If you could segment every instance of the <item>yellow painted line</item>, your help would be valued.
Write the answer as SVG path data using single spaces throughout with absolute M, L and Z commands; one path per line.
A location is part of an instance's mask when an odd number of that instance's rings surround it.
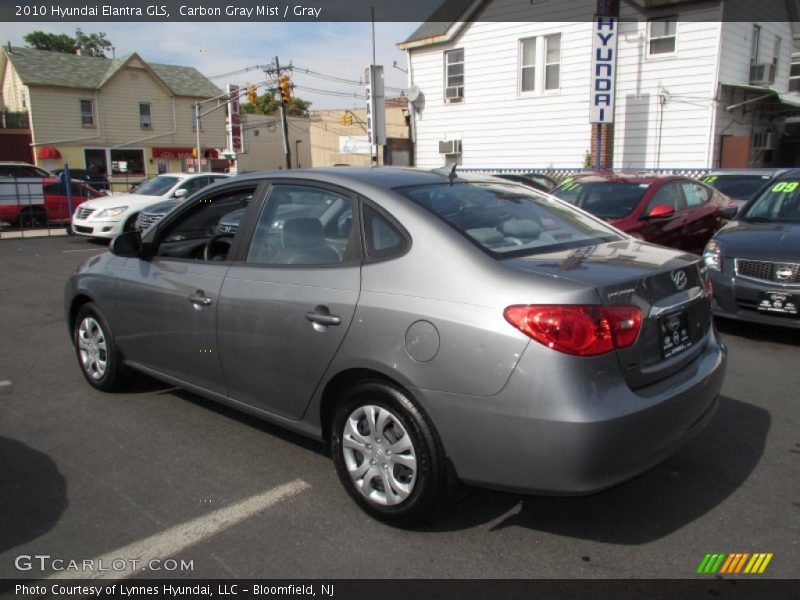
M 758 572 L 759 574 L 764 572 L 767 566 L 771 560 L 773 556 L 773 553 L 768 553 L 765 558 L 764 562 L 761 565 Z
M 750 560 L 744 570 L 744 573 L 747 574 L 751 573 L 753 567 L 756 562 L 760 559 L 761 555 L 757 553 L 753 554 Z
M 759 568 L 766 556 L 766 553 L 760 553 L 755 555 L 754 556 L 754 561 L 755 562 L 751 561 L 752 565 L 748 565 L 748 569 L 750 570 L 745 572 L 753 573 L 757 573 Z
M 721 568 L 719 572 L 724 574 L 725 573 L 726 573 L 729 566 L 732 562 L 734 558 L 735 554 L 729 554 L 726 560 Z

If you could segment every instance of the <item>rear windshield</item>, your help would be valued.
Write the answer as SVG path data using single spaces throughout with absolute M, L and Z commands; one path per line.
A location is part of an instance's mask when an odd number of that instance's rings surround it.
M 760 195 L 749 207 L 743 216 L 744 220 L 759 222 L 800 222 L 800 180 L 783 180 L 775 183 L 765 190 Z
M 590 217 L 552 198 L 519 185 L 488 183 L 455 183 L 451 185 L 447 183 L 397 189 L 396 191 L 440 218 L 491 255 L 505 257 L 528 255 L 624 239 L 619 233 Z
M 615 219 L 625 217 L 633 211 L 649 188 L 649 184 L 643 183 L 611 182 L 570 182 L 555 190 L 554 195 L 601 218 Z
M 724 194 L 732 198 L 740 200 L 748 200 L 753 197 L 758 190 L 771 178 L 766 175 L 711 175 L 702 179 L 703 182 L 712 186 Z

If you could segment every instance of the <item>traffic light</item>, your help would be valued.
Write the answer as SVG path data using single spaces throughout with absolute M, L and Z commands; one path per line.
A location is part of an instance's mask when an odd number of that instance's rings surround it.
M 257 88 L 256 84 L 248 83 L 247 86 L 247 99 L 249 104 L 255 104 L 257 100 Z
M 281 102 L 284 103 L 288 103 L 291 99 L 291 83 L 290 78 L 288 74 L 285 73 L 280 76 L 279 83 L 278 87 L 279 87 Z
M 345 113 L 343 114 L 342 114 L 339 120 L 340 124 L 343 125 L 348 126 L 353 124 L 353 115 L 349 113 Z

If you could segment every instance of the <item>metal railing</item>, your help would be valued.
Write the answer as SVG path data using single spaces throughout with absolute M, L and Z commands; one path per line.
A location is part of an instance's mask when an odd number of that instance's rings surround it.
M 66 201 L 62 196 L 45 197 L 43 178 L 34 178 L 0 177 L 0 239 L 13 238 L 46 237 L 65 234 L 71 218 Z

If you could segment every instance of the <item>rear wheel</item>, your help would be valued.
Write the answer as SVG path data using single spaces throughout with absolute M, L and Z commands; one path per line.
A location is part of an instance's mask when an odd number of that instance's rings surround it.
M 47 226 L 47 217 L 45 211 L 38 209 L 27 209 L 20 213 L 18 220 L 19 226 L 22 228 L 37 228 Z
M 395 524 L 408 525 L 422 520 L 442 504 L 447 496 L 448 473 L 444 452 L 437 434 L 427 418 L 406 394 L 395 386 L 377 381 L 369 381 L 358 385 L 346 393 L 334 415 L 331 439 L 333 459 L 340 480 L 352 498 L 369 514 L 381 520 Z
M 113 391 L 123 386 L 128 380 L 130 373 L 129 369 L 123 363 L 110 329 L 104 317 L 93 303 L 87 303 L 80 308 L 74 321 L 73 338 L 79 364 L 86 379 L 94 387 L 103 391 Z

